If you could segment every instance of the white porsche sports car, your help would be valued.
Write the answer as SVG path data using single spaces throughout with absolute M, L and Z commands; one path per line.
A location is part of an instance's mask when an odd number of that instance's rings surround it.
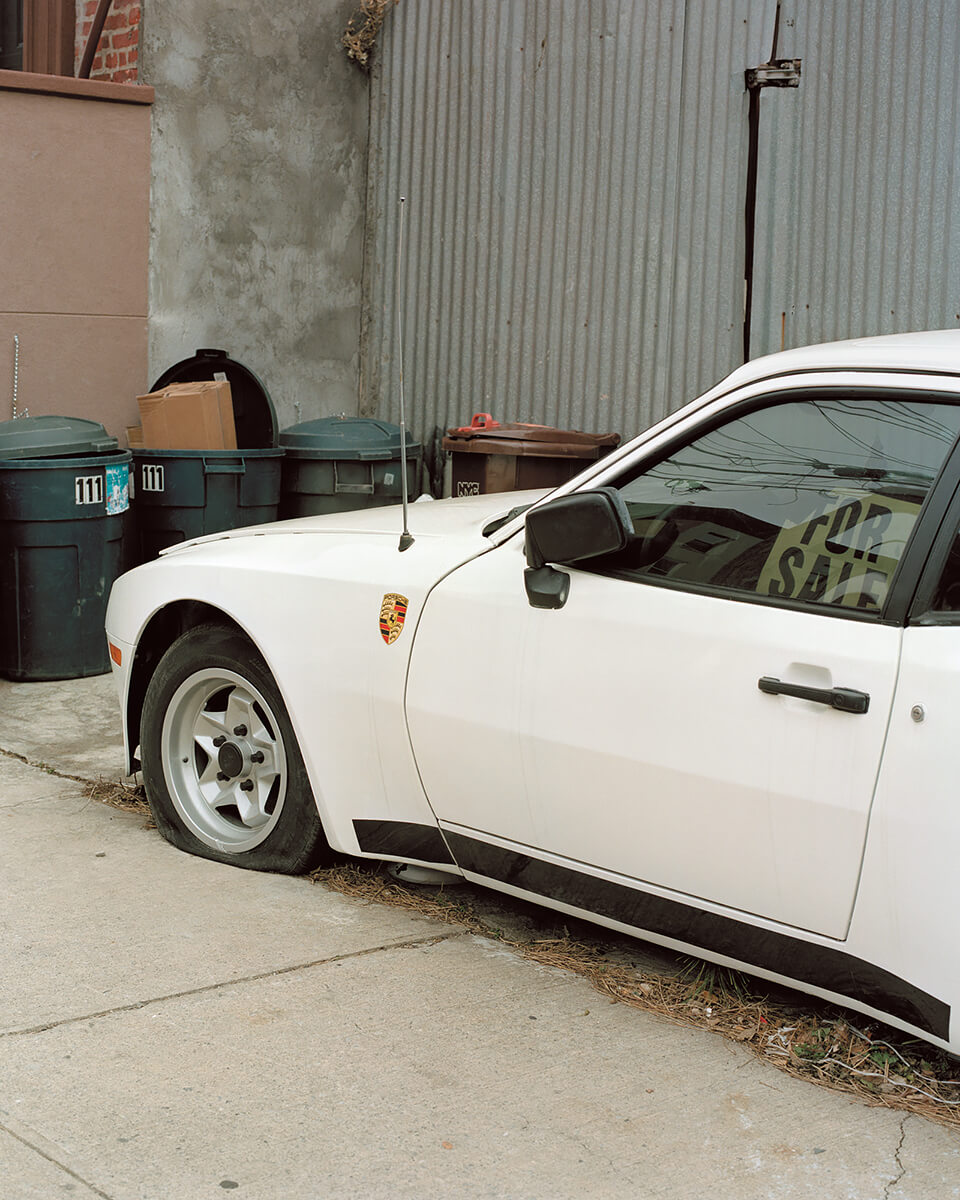
M 861 340 L 796 350 L 757 360 L 551 494 L 497 495 L 411 506 L 412 547 L 399 551 L 400 510 L 385 508 L 238 530 L 184 544 L 117 580 L 106 623 L 121 698 L 130 769 L 140 764 L 158 828 L 174 845 L 209 858 L 261 870 L 302 872 L 332 851 L 431 867 L 842 1003 L 960 1054 L 960 787 L 953 745 L 960 733 L 960 331 Z

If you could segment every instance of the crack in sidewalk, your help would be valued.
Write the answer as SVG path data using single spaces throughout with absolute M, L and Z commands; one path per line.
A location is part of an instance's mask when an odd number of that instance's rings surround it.
M 889 1200 L 891 1189 L 900 1183 L 906 1173 L 906 1168 L 902 1162 L 900 1157 L 905 1138 L 905 1127 L 906 1123 L 910 1118 L 910 1114 L 906 1114 L 900 1122 L 900 1137 L 894 1153 L 894 1159 L 899 1173 L 894 1176 L 884 1187 L 883 1196 L 885 1200 Z
M 114 1200 L 111 1196 L 97 1187 L 59 1159 L 56 1155 L 39 1143 L 48 1141 L 38 1133 L 31 1131 L 35 1140 L 25 1134 L 13 1128 L 7 1123 L 10 1118 L 2 1118 L 0 1122 L 0 1132 L 5 1133 L 65 1173 L 102 1200 Z
M 67 773 L 41 761 L 32 760 L 19 753 L 0 747 L 0 756 L 11 758 L 25 765 L 61 779 L 92 786 L 96 781 L 83 776 Z
M 98 1019 L 121 1013 L 137 1011 L 141 1009 L 166 1002 L 223 990 L 237 986 L 392 950 L 400 950 L 432 945 L 466 936 L 469 931 L 464 930 L 385 944 L 261 972 L 250 975 L 136 1001 L 103 1010 L 65 1018 L 26 1028 L 0 1031 L 0 1039 L 37 1034 L 76 1023 Z

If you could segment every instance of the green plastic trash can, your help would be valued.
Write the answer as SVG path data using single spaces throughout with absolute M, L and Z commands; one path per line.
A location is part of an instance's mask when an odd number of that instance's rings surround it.
M 280 497 L 282 449 L 277 449 L 277 424 L 275 410 L 267 389 L 254 373 L 220 349 L 199 349 L 193 357 L 176 363 L 158 378 L 150 390 L 157 391 L 170 384 L 217 378 L 230 382 L 238 449 L 234 450 L 199 450 L 135 449 L 132 500 L 136 520 L 138 562 L 154 559 L 161 549 L 193 538 L 243 526 L 276 521 Z
M 201 348 L 191 357 L 178 362 L 162 373 L 151 387 L 152 392 L 161 390 L 170 384 L 217 379 L 225 380 L 230 383 L 237 442 L 239 449 L 272 448 L 277 447 L 277 421 L 274 407 L 266 387 L 254 372 L 243 364 L 233 359 L 224 349 Z
M 127 567 L 124 539 L 129 519 L 129 451 L 117 451 L 117 442 L 97 423 L 76 418 L 42 417 L 0 422 L 0 674 L 18 681 L 69 679 L 105 673 L 110 666 L 103 626 L 112 581 Z
M 301 423 L 281 432 L 280 443 L 284 450 L 280 511 L 281 518 L 303 517 L 400 503 L 402 499 L 400 426 L 373 419 L 346 417 L 328 417 Z M 420 444 L 406 438 L 408 499 L 415 498 L 419 486 L 421 455 Z
M 138 449 L 134 451 L 134 501 L 141 562 L 150 560 L 166 547 L 207 534 L 276 520 L 280 495 L 282 449 L 270 449 L 226 451 Z

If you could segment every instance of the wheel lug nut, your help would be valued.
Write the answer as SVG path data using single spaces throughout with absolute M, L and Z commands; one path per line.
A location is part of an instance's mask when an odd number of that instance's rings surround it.
M 251 754 L 250 759 L 252 763 L 259 764 L 263 763 L 265 759 L 264 753 L 260 751 L 257 751 Z
M 222 782 L 228 780 L 229 776 L 222 771 L 217 773 L 217 780 Z
M 246 736 L 248 731 L 246 725 L 241 724 L 233 728 L 234 735 L 240 737 Z
M 227 740 L 225 735 L 219 735 L 213 739 L 213 746 L 218 747 L 222 746 Z
M 249 780 L 244 780 L 240 785 L 240 789 L 246 791 L 252 791 L 254 787 L 253 781 Z

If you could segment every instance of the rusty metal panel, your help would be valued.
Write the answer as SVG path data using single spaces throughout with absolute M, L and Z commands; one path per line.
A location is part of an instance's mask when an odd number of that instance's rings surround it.
M 740 362 L 742 318 L 743 186 L 746 137 L 744 70 L 769 56 L 776 0 L 538 0 L 403 0 L 384 28 L 382 60 L 373 80 L 365 281 L 364 388 L 361 412 L 398 418 L 396 272 L 399 196 L 406 196 L 401 302 L 408 425 L 420 439 L 486 410 L 505 420 L 530 420 L 574 428 L 632 434 L 682 403 Z
M 802 58 L 802 78 L 798 90 L 765 93 L 761 102 L 753 354 L 844 337 L 956 326 L 960 321 L 960 209 L 955 196 L 960 133 L 960 23 L 956 0 L 866 0 L 857 4 L 837 4 L 831 0 L 783 0 L 781 56 Z

